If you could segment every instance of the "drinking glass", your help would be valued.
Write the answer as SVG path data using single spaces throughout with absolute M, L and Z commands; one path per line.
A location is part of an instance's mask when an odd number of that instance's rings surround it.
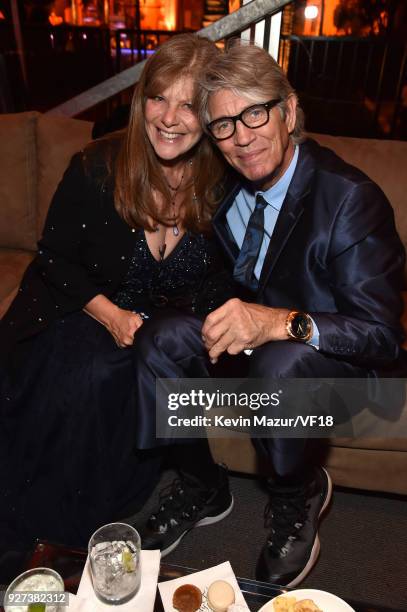
M 66 601 L 64 590 L 64 583 L 62 577 L 55 571 L 49 568 L 43 567 L 37 567 L 24 572 L 15 578 L 9 586 L 6 591 L 4 599 L 4 608 L 5 612 L 27 612 L 27 610 L 39 610 L 49 612 L 59 612 L 65 608 L 62 607 Z
M 139 533 L 131 526 L 123 523 L 111 523 L 99 528 L 92 536 L 89 542 L 88 550 L 93 587 L 97 597 L 105 603 L 119 605 L 131 599 L 139 591 L 141 580 L 141 562 L 140 558 L 141 544 Z

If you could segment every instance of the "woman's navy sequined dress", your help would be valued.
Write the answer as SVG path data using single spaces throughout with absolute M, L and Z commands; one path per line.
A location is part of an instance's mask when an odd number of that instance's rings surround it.
M 186 309 L 199 315 L 205 315 L 221 304 L 232 295 L 232 288 L 229 276 L 226 272 L 221 273 L 219 269 L 218 253 L 213 243 L 201 235 L 185 234 L 165 259 L 160 263 L 152 255 L 145 239 L 144 231 L 140 230 L 136 246 L 127 274 L 113 301 L 123 309 L 149 312 L 166 307 Z
M 36 537 L 73 544 L 85 545 L 93 530 L 103 523 L 124 518 L 138 509 L 149 495 L 158 475 L 161 453 L 156 450 L 137 452 L 135 441 L 140 415 L 134 399 L 134 373 L 132 363 L 132 351 L 137 350 L 137 333 L 133 347 L 119 350 L 108 330 L 84 312 L 76 312 L 56 322 L 43 332 L 25 341 L 23 366 L 11 382 L 9 378 L 1 380 L 0 477 L 1 481 L 0 520 L 0 537 L 3 547 L 12 546 L 17 540 L 26 543 Z M 156 312 L 168 308 L 193 312 L 202 317 L 231 296 L 232 288 L 223 271 L 219 274 L 216 251 L 211 241 L 200 235 L 186 234 L 162 263 L 154 259 L 147 245 L 144 232 L 140 230 L 129 269 L 113 301 L 122 308 L 144 312 L 153 318 Z

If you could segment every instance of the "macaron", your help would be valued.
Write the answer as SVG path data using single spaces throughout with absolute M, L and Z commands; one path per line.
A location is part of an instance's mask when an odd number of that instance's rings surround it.
M 174 608 L 180 612 L 196 612 L 200 608 L 202 601 L 202 594 L 198 587 L 194 585 L 189 584 L 185 584 L 177 588 L 173 595 L 173 599 L 172 603 Z
M 215 612 L 227 612 L 228 607 L 235 602 L 235 595 L 233 587 L 227 582 L 223 580 L 217 580 L 210 585 L 208 589 L 207 596 L 207 602 L 210 608 Z

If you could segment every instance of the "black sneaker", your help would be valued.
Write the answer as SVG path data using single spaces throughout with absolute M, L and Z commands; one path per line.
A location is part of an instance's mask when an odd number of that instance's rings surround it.
M 270 487 L 271 498 L 265 509 L 265 526 L 271 529 L 270 535 L 259 557 L 256 570 L 256 578 L 261 581 L 293 587 L 300 583 L 310 571 L 315 564 L 320 550 L 320 544 L 318 534 L 318 527 L 320 516 L 328 506 L 332 493 L 332 483 L 329 475 L 324 468 L 316 468 L 313 474 L 313 479 L 300 488 L 275 486 Z
M 220 521 L 231 513 L 233 506 L 233 497 L 230 492 L 226 467 L 219 465 L 219 483 L 217 487 L 206 489 L 203 484 L 188 475 L 183 475 L 162 491 L 160 497 L 158 510 L 150 516 L 145 526 L 140 529 L 141 540 L 143 549 L 160 549 L 162 558 L 176 548 L 184 536 L 193 528 L 213 524 Z

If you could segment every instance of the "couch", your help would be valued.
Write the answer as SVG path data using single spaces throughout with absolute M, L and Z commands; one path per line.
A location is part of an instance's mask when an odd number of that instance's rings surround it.
M 16 293 L 25 269 L 34 256 L 51 197 L 73 153 L 82 148 L 91 138 L 92 123 L 63 117 L 42 115 L 36 112 L 18 114 L 0 115 L 0 197 L 1 211 L 0 234 L 0 317 L 4 314 Z M 407 494 L 407 439 L 359 439 L 343 438 L 328 441 L 324 449 L 324 461 L 337 485 L 361 489 L 403 494 Z M 407 174 L 405 164 L 407 157 L 407 142 L 370 140 L 322 135 L 312 135 L 319 142 L 333 149 L 346 160 L 361 168 L 382 187 L 393 206 L 400 236 L 407 248 L 407 220 L 405 196 L 407 189 Z M 216 459 L 225 462 L 232 470 L 255 474 L 259 469 L 256 456 L 249 439 L 216 439 L 211 440 L 212 451 Z M 407 298 L 405 302 L 404 322 L 407 330 Z

